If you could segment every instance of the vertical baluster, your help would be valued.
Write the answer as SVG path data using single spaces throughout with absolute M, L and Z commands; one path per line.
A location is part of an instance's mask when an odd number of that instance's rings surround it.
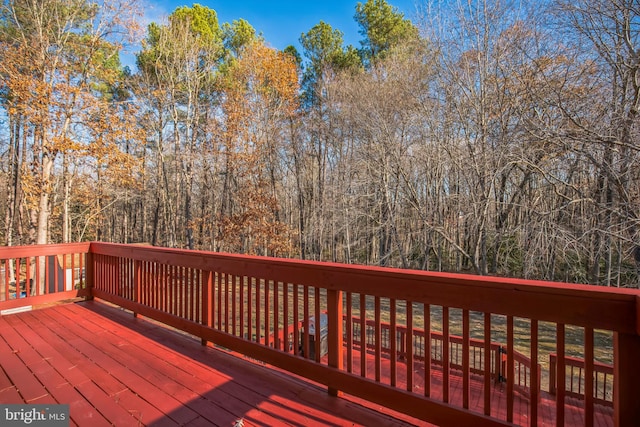
M 217 301 L 217 330 L 222 332 L 223 328 L 223 323 L 222 319 L 223 309 L 223 302 L 224 294 L 223 287 L 224 273 L 216 272 L 216 285 L 217 293 L 216 291 Z
M 152 308 L 156 307 L 155 306 L 155 300 L 156 294 L 154 272 L 154 263 L 150 262 L 145 262 L 146 267 L 145 272 L 144 287 L 146 295 L 146 299 L 145 304 Z M 112 269 L 112 274 L 115 278 L 116 272 L 118 259 L 115 259 Z
M 68 279 L 67 276 L 68 260 L 69 254 L 64 253 L 60 256 L 62 256 L 62 274 L 63 282 L 61 291 L 63 292 L 67 291 L 71 287 L 69 283 L 67 283 Z M 26 275 L 27 274 L 26 288 L 30 287 L 29 286 L 29 260 L 27 257 L 26 261 L 27 265 Z
M 309 298 L 309 286 L 303 284 L 303 320 L 304 324 L 303 345 L 304 358 L 310 358 L 310 338 L 309 321 L 310 311 L 309 307 L 310 303 Z
M 185 319 L 188 318 L 189 300 L 189 294 L 188 277 L 189 269 L 186 267 L 181 267 L 180 281 L 181 297 L 181 305 L 180 303 L 181 312 L 180 317 Z
M 171 266 L 167 264 L 162 264 L 162 279 L 164 290 L 164 300 L 162 304 L 162 308 L 166 314 L 171 312 Z M 213 294 L 208 294 L 210 295 L 209 299 L 213 298 Z M 213 306 L 209 309 L 213 312 Z M 208 304 L 211 305 L 211 300 L 209 300 Z M 213 319 L 210 320 L 213 321 Z
M 235 276 L 229 272 L 227 275 L 227 291 L 226 302 L 227 300 L 226 317 L 228 326 L 227 329 L 227 333 L 235 334 L 235 322 L 236 324 L 235 315 Z
M 493 358 L 491 356 L 491 345 L 492 341 L 491 336 L 491 313 L 485 312 L 484 315 L 484 370 L 484 415 L 491 416 L 491 381 L 492 371 L 491 367 Z M 496 364 L 493 374 L 497 380 L 499 373 L 499 366 Z
M 178 315 L 179 299 L 179 267 L 174 265 L 170 267 L 172 272 L 171 279 L 171 287 L 172 315 Z
M 367 356 L 366 328 L 366 300 L 365 296 L 362 292 L 360 295 L 360 340 L 361 376 L 366 378 L 367 374 L 367 366 L 366 362 Z
M 20 259 L 16 258 L 14 264 L 15 262 L 15 298 L 17 299 L 21 298 L 20 276 Z M 56 284 L 57 282 L 57 274 L 55 275 L 56 279 Z
M 347 372 L 352 373 L 353 371 L 353 305 L 353 297 L 351 292 L 346 292 L 346 333 L 347 367 Z
M 584 372 L 585 378 L 584 392 L 585 400 L 585 427 L 593 427 L 594 423 L 594 383 L 593 379 L 594 373 L 594 333 L 593 328 L 585 327 L 584 330 L 584 340 L 585 368 Z
M 187 286 L 186 285 L 187 298 L 189 303 L 187 316 L 189 320 L 194 321 L 195 319 L 195 311 L 194 313 L 195 305 L 195 281 L 194 283 L 195 270 L 192 268 L 187 268 L 187 282 L 186 280 Z
M 426 397 L 430 397 L 431 393 L 431 312 L 429 304 L 424 304 L 424 317 L 423 321 L 424 327 L 424 346 L 425 344 L 424 353 L 424 393 Z
M 156 264 L 152 262 L 147 262 L 147 273 L 145 282 L 145 287 L 147 290 L 148 299 L 147 300 L 147 304 L 152 308 L 156 308 L 157 287 L 156 284 Z M 114 267 L 114 275 L 118 274 L 117 273 L 117 261 Z
M 300 332 L 299 327 L 300 323 L 299 302 L 299 284 L 293 284 L 293 297 L 292 301 L 293 305 L 293 327 L 294 331 L 293 340 L 293 349 L 296 355 L 300 353 L 300 348 L 301 344 L 299 340 L 300 338 Z
M 244 307 L 245 294 L 244 289 L 246 280 L 246 276 L 241 276 L 237 279 L 239 279 L 239 287 L 238 291 L 239 297 L 239 335 L 242 339 L 245 335 L 245 305 Z
M 397 308 L 395 299 L 390 299 L 390 332 L 389 336 L 390 344 L 390 385 L 395 388 L 397 381 L 397 361 L 398 357 L 397 344 Z
M 148 291 L 148 298 L 147 303 L 151 308 L 156 308 L 157 289 L 156 278 L 156 264 L 152 262 L 147 262 L 147 275 L 146 279 L 145 286 Z M 114 275 L 116 274 L 117 266 L 116 264 L 114 270 Z M 189 316 L 187 314 L 185 317 Z
M 469 345 L 470 336 L 469 323 L 470 319 L 469 310 L 463 308 L 462 317 L 463 340 L 462 347 L 462 363 L 463 385 L 463 408 L 468 409 L 469 407 L 469 385 L 470 371 L 469 354 L 470 350 Z
M 175 272 L 171 265 L 167 264 L 162 264 L 158 266 L 158 273 L 160 276 L 160 285 L 162 295 L 160 299 L 160 305 L 165 312 L 171 313 L 175 298 L 173 280 L 174 280 Z
M 126 296 L 124 297 L 131 301 L 135 299 L 134 295 L 135 289 L 135 279 L 136 261 L 131 259 L 126 259 L 127 265 L 126 267 L 128 271 L 128 285 L 121 295 L 119 288 L 115 290 L 115 294 L 122 296 Z
M 154 299 L 154 308 L 158 310 L 162 310 L 163 300 L 163 284 L 162 269 L 163 265 L 158 263 L 153 263 L 153 267 Z M 120 265 L 117 269 L 120 270 Z M 117 274 L 120 275 L 120 273 Z
M 60 283 L 60 277 L 61 275 L 59 271 L 61 267 L 60 263 L 58 261 L 58 256 L 54 255 L 51 260 L 53 260 L 52 265 L 54 268 L 53 274 L 54 280 L 54 286 L 53 293 L 57 293 L 60 292 L 60 287 L 64 285 Z M 20 282 L 19 277 L 20 271 L 19 264 L 19 260 L 16 260 L 17 264 L 16 265 L 16 288 L 19 294 L 19 286 Z M 110 277 L 110 283 L 113 283 L 112 277 Z M 64 284 L 64 273 L 62 278 Z
M 235 326 L 234 332 L 235 336 L 242 338 L 245 336 L 245 325 L 246 325 L 244 316 L 245 308 L 245 284 L 246 276 L 235 276 L 235 285 L 234 285 L 236 294 L 234 302 L 235 316 L 236 328 Z
M 218 276 L 218 288 L 220 292 L 218 295 L 218 305 L 220 309 L 218 316 L 220 319 L 220 324 L 218 327 L 221 332 L 226 330 L 228 324 L 227 319 L 227 306 L 228 302 L 227 291 L 227 273 L 220 273 Z
M 175 296 L 176 301 L 176 305 L 175 312 L 176 316 L 182 316 L 183 299 L 184 284 L 183 282 L 182 267 L 176 265 L 175 269 L 176 273 L 176 277 L 174 282 L 175 286 L 176 298 Z
M 170 293 L 171 289 L 170 286 L 170 266 L 164 263 L 162 266 L 163 298 L 163 311 L 170 312 L 170 308 L 171 300 Z M 209 293 L 208 301 L 207 302 L 209 311 L 213 311 L 212 300 L 212 293 Z M 207 276 L 212 277 L 212 273 Z M 211 324 L 207 325 L 211 327 Z M 213 319 L 210 320 L 213 321 Z
M 49 267 L 50 262 L 49 261 L 50 257 L 48 256 L 44 256 L 45 278 L 44 294 L 48 294 L 50 290 L 51 283 Z M 101 258 L 101 262 L 100 264 L 101 270 L 104 269 L 104 258 Z M 101 282 L 104 284 L 104 280 Z M 104 285 L 102 289 L 105 289 Z M 101 278 L 104 279 L 104 277 Z M 7 283 L 9 283 L 8 280 Z
M 256 278 L 256 300 L 255 304 L 256 312 L 256 342 L 261 343 L 262 335 L 261 317 L 262 301 L 262 289 L 261 291 L 262 283 L 262 279 Z
M 194 317 L 193 321 L 200 323 L 202 319 L 201 300 L 202 295 L 200 286 L 201 280 L 200 271 L 202 270 L 196 269 L 193 270 L 194 278 L 194 284 L 193 288 L 194 288 L 193 292 L 194 296 Z M 161 268 L 160 264 L 158 267 Z
M 30 257 L 26 257 L 25 260 L 26 265 L 25 272 L 25 292 L 27 297 L 31 296 L 32 295 L 30 282 L 31 277 L 30 266 Z M 65 273 L 64 275 L 66 279 L 66 271 L 66 270 L 67 269 L 63 270 Z M 33 294 L 37 296 L 37 293 Z
M 253 294 L 253 277 L 247 277 L 247 310 L 246 308 L 247 316 L 247 339 L 251 342 L 253 339 L 253 306 L 252 302 Z
M 109 293 L 115 294 L 117 289 L 118 284 L 115 279 L 115 275 L 113 274 L 114 266 L 116 262 L 116 258 L 110 256 L 108 257 L 105 256 L 104 260 L 103 269 L 103 278 L 105 281 L 105 287 Z M 142 292 L 142 270 L 139 270 L 140 276 L 139 274 L 140 283 L 138 283 L 140 292 L 136 297 L 140 297 L 135 301 L 141 304 L 144 298 Z M 47 286 L 46 292 L 49 292 L 51 286 L 50 282 Z M 142 269 L 142 261 L 139 261 L 138 268 Z M 49 263 L 47 261 L 47 268 L 49 267 Z M 47 276 L 49 276 L 49 272 L 47 272 Z M 53 285 L 55 288 L 55 281 Z
M 411 392 L 414 386 L 413 376 L 414 366 L 414 357 L 413 334 L 413 305 L 411 301 L 406 301 L 406 334 L 407 364 L 407 390 Z
M 166 277 L 167 297 L 167 311 L 172 314 L 176 314 L 177 304 L 177 298 L 176 285 L 177 281 L 176 272 L 176 266 L 168 264 L 166 267 L 166 271 L 167 279 Z M 215 280 L 215 275 L 211 278 Z M 213 322 L 216 319 L 212 319 Z M 212 271 L 212 276 L 214 274 Z
M 191 293 L 193 302 L 192 305 L 192 318 L 191 320 L 195 322 L 199 321 L 199 303 L 200 295 L 198 283 L 199 283 L 199 270 L 195 269 L 196 268 L 191 268 L 192 279 Z
M 10 261 L 7 259 L 5 259 L 3 265 L 4 263 L 5 279 L 5 301 L 8 301 L 10 298 L 10 291 L 9 286 L 10 280 L 10 276 L 9 272 L 10 268 Z
M 514 396 L 514 321 L 513 316 L 507 316 L 507 367 L 506 371 L 507 387 L 507 422 L 513 422 Z
M 5 291 L 4 300 L 7 301 L 10 299 L 10 291 L 9 286 L 10 280 L 10 276 L 9 272 L 10 268 L 10 264 L 8 258 L 3 261 L 4 266 L 5 278 L 4 277 L 5 283 Z
M 157 264 L 153 262 L 149 262 L 147 287 L 149 288 L 149 305 L 153 308 L 158 308 L 157 301 L 158 292 L 157 269 Z M 114 270 L 114 274 L 117 274 L 117 270 L 118 269 Z
M 178 314 L 178 307 L 179 297 L 178 292 L 179 286 L 178 288 L 179 276 L 178 278 L 179 271 L 177 265 L 173 265 L 170 267 L 171 275 L 170 281 L 171 299 L 170 303 L 171 307 L 171 312 L 174 316 Z
M 178 297 L 177 300 L 177 310 L 176 315 L 180 317 L 184 317 L 185 295 L 185 270 L 183 266 L 178 266 L 177 270 L 176 285 L 176 289 Z
M 144 286 L 145 276 L 145 272 L 146 264 L 144 261 L 140 261 L 139 268 L 140 272 L 139 279 L 140 277 L 139 288 L 139 292 L 137 298 L 137 302 L 143 304 L 146 300 L 146 287 Z M 107 283 L 114 283 L 111 281 L 112 277 L 112 267 L 113 259 L 111 256 L 106 264 L 105 262 L 107 280 L 110 281 Z
M 86 281 L 82 276 L 83 271 L 82 266 L 82 260 L 84 259 L 85 255 L 86 254 L 78 254 L 78 278 L 79 288 L 83 290 L 86 286 Z M 38 291 L 37 285 L 38 281 L 37 276 L 33 278 L 33 282 L 36 287 L 36 294 Z M 90 295 L 86 298 L 91 298 L 91 293 Z M 39 260 L 35 260 L 36 262 Z
M 289 308 L 289 283 L 283 283 L 283 345 L 283 350 L 288 353 L 290 352 L 291 342 L 289 335 L 289 315 L 290 317 Z
M 230 312 L 229 308 L 230 304 L 230 274 L 225 272 L 223 277 L 224 295 L 224 302 L 223 300 L 224 308 L 223 320 L 224 322 L 224 329 L 225 333 L 229 333 L 230 321 Z
M 114 283 L 112 289 L 112 294 L 123 298 L 127 298 L 126 292 L 126 288 L 129 283 L 129 272 L 127 260 L 121 259 L 119 268 L 120 276 L 116 283 Z
M 321 359 L 322 347 L 322 338 L 321 333 L 322 329 L 321 308 L 320 291 L 320 287 L 314 286 L 314 302 L 315 310 L 314 308 L 315 328 L 315 361 L 319 363 Z
M 280 314 L 279 299 L 279 289 L 280 283 L 274 280 L 273 285 L 273 335 L 274 339 L 273 343 L 275 348 L 280 349 L 280 336 L 279 338 L 280 331 L 279 312 Z
M 204 297 L 205 278 L 205 274 L 204 270 L 198 269 L 197 274 L 196 284 L 198 301 L 197 308 L 198 306 L 198 318 L 201 323 L 205 315 L 203 308 L 202 300 Z M 164 296 L 164 290 L 163 293 Z M 163 287 L 164 289 L 164 284 Z
M 176 286 L 175 284 L 177 279 L 176 276 L 176 267 L 173 265 L 168 265 L 167 268 L 168 278 L 167 276 L 168 300 L 167 304 L 169 313 L 174 314 L 176 309 L 177 304 L 176 297 L 177 299 L 176 290 Z
M 374 300 L 374 310 L 375 324 L 374 328 L 375 338 L 374 346 L 375 350 L 375 378 L 378 383 L 381 379 L 381 320 L 380 297 L 375 295 Z
M 448 403 L 449 401 L 450 367 L 450 345 L 449 322 L 449 307 L 443 307 L 442 310 L 442 330 L 443 328 L 442 347 L 443 385 L 443 402 Z
M 538 422 L 538 407 L 539 385 L 538 380 L 539 376 L 538 365 L 538 321 L 534 319 L 531 320 L 530 333 L 531 337 L 530 341 L 531 345 L 531 352 L 530 350 L 531 357 L 530 380 L 530 425 L 533 427 L 537 426 Z
M 71 282 L 70 286 L 72 290 L 75 289 L 75 262 L 76 254 L 71 254 Z M 120 277 L 119 280 L 121 280 Z
M 141 290 L 142 272 L 142 261 L 135 260 L 134 273 L 134 302 L 139 303 L 140 301 Z M 137 311 L 132 314 L 137 318 Z

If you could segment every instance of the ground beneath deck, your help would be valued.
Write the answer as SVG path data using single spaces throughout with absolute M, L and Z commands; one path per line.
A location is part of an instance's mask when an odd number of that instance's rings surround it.
M 95 427 L 106 425 L 126 426 L 135 425 L 171 426 L 178 425 L 208 425 L 231 426 L 237 425 L 348 426 L 356 425 L 379 426 L 426 425 L 418 421 L 375 406 L 365 407 L 353 400 L 330 397 L 323 388 L 287 374 L 210 347 L 204 347 L 195 339 L 142 319 L 134 319 L 131 314 L 99 302 L 92 301 L 51 307 L 33 311 L 0 317 L 0 403 L 70 404 L 71 424 Z

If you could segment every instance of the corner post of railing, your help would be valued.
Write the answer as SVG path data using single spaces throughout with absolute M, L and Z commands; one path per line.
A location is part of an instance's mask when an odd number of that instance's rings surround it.
M 640 369 L 636 368 L 640 358 L 640 296 L 636 296 L 636 334 L 615 332 L 614 335 L 614 424 L 616 427 L 633 426 L 640 426 L 640 405 L 638 405 L 638 396 L 640 393 Z
M 133 297 L 134 299 L 134 303 L 140 303 L 141 298 L 142 280 L 142 270 L 143 266 L 141 260 L 134 260 L 134 293 Z M 133 316 L 137 318 L 138 317 L 138 313 L 134 311 Z
M 94 296 L 95 274 L 95 258 L 90 246 L 85 256 L 85 284 L 87 291 L 86 300 L 93 300 Z
M 211 327 L 213 323 L 213 306 L 212 302 L 213 290 L 213 273 L 210 271 L 204 271 L 202 294 L 202 325 L 206 327 Z M 201 336 L 201 344 L 205 347 L 207 344 L 207 340 Z
M 328 342 L 328 365 L 333 368 L 342 369 L 343 365 L 343 324 L 342 320 L 343 314 L 343 291 L 332 289 L 327 289 L 328 334 L 327 338 Z M 341 393 L 339 389 L 329 386 L 328 393 L 332 396 L 340 396 Z

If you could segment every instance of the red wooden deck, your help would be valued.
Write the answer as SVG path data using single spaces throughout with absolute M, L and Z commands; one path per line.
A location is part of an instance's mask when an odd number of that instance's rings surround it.
M 130 314 L 97 301 L 58 306 L 0 317 L 0 403 L 69 403 L 73 425 L 98 427 L 104 425 L 128 426 L 133 425 L 207 425 L 234 426 L 241 419 L 244 425 L 344 426 L 361 425 L 391 426 L 414 425 L 420 422 L 400 414 L 387 414 L 349 399 L 337 399 L 328 395 L 325 389 L 290 375 L 210 347 L 204 347 L 193 338 L 141 319 L 136 319 Z
M 429 425 L 415 419 L 383 409 L 354 398 L 337 399 L 329 396 L 324 388 L 284 372 L 211 347 L 204 347 L 194 338 L 132 315 L 120 309 L 95 301 L 62 305 L 39 310 L 0 317 L 0 403 L 70 403 L 72 423 L 78 425 L 210 425 L 231 426 L 242 420 L 245 425 Z M 555 401 L 544 393 L 539 404 L 539 426 L 555 425 Z M 483 399 L 482 378 L 471 375 L 470 409 L 481 412 Z M 505 410 L 504 385 L 496 385 L 492 393 L 493 416 L 502 417 Z M 565 415 L 566 425 L 584 425 L 584 412 L 578 400 L 574 407 L 568 406 Z M 595 426 L 613 426 L 613 409 L 596 405 Z M 527 425 L 529 399 L 515 398 L 516 424 Z M 433 367 L 431 381 L 432 397 L 440 398 L 442 393 L 442 370 Z M 453 376 L 450 382 L 450 403 L 461 406 L 461 379 Z M 414 370 L 416 379 L 422 378 L 423 367 L 416 363 Z M 374 369 L 374 358 L 368 357 L 369 372 Z M 414 386 L 419 389 L 424 385 L 418 382 Z M 383 365 L 383 374 L 389 370 Z
M 640 426 L 640 407 L 636 398 L 640 380 L 640 295 L 637 290 L 603 289 L 586 286 L 411 271 L 99 243 L 0 248 L 0 380 L 0 403 L 65 403 L 71 406 L 72 425 L 143 425 L 426 425 L 425 421 L 448 426 Z M 553 371 L 555 388 L 540 381 L 541 339 L 557 354 Z M 95 298 L 99 301 L 60 305 L 30 312 L 3 315 L 14 309 L 63 301 L 70 298 Z M 327 357 L 303 358 L 297 352 L 310 355 L 310 339 L 324 347 Z M 613 351 L 613 364 L 603 369 L 596 361 L 595 352 Z M 310 318 L 319 318 L 326 313 L 327 327 L 308 334 Z M 613 343 L 596 341 L 596 330 L 612 334 Z M 516 338 L 525 344 L 523 354 L 517 353 Z M 201 346 L 201 339 L 227 349 Z M 363 342 L 368 350 L 366 359 L 361 358 Z M 342 399 L 333 397 L 339 390 L 347 394 Z M 434 364 L 422 364 L 429 353 Z M 471 338 L 473 333 L 491 340 Z

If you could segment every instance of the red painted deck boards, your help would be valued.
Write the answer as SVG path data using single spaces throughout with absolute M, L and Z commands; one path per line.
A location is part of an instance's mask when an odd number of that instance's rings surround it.
M 397 418 L 362 406 L 350 400 L 330 397 L 324 389 L 277 371 L 209 347 L 202 347 L 199 341 L 97 302 L 62 305 L 30 312 L 0 317 L 0 403 L 69 403 L 71 407 L 71 425 L 155 425 L 233 425 L 234 420 L 243 419 L 245 425 L 386 425 L 391 426 L 420 424 L 403 416 Z

